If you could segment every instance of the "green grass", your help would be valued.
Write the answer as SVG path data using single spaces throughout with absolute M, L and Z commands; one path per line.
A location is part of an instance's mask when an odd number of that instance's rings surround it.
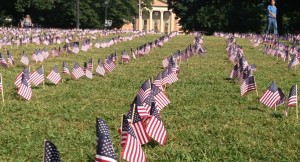
M 288 119 L 282 115 L 283 106 L 277 108 L 276 112 L 260 104 L 254 91 L 244 97 L 240 97 L 238 83 L 227 80 L 233 65 L 226 57 L 226 42 L 224 38 L 206 36 L 204 44 L 208 51 L 204 57 L 195 56 L 180 65 L 179 81 L 167 87 L 166 93 L 172 103 L 162 111 L 161 115 L 168 133 L 166 146 L 161 146 L 154 142 L 142 146 L 148 161 L 299 161 L 300 144 L 299 123 L 296 119 L 295 109 L 290 110 Z M 193 36 L 176 36 L 166 43 L 163 48 L 154 49 L 151 54 L 133 61 L 126 65 L 118 64 L 116 70 L 104 77 L 96 76 L 91 80 L 85 78 L 77 80 L 69 80 L 56 86 L 47 84 L 45 90 L 41 87 L 33 89 L 33 96 L 32 101 L 24 101 L 16 94 L 13 82 L 17 74 L 23 68 L 19 66 L 13 68 L 0 70 L 4 77 L 5 105 L 1 105 L 0 122 L 0 161 L 41 161 L 43 157 L 43 139 L 48 139 L 55 143 L 59 150 L 63 161 L 93 161 L 95 154 L 95 118 L 99 117 L 105 120 L 109 126 L 116 153 L 119 157 L 120 150 L 118 146 L 120 137 L 117 131 L 120 125 L 121 115 L 127 113 L 129 106 L 142 83 L 147 79 L 162 71 L 161 60 L 178 50 L 182 50 L 192 43 Z M 237 43 L 243 46 L 246 57 L 249 63 L 255 63 L 258 69 L 254 73 L 257 82 L 259 97 L 274 79 L 277 85 L 288 95 L 290 87 L 299 82 L 299 70 L 287 70 L 287 64 L 273 57 L 264 55 L 258 48 L 253 48 L 247 39 L 237 39 Z M 95 60 L 99 58 L 103 60 L 106 55 L 116 51 L 120 57 L 120 50 L 128 50 L 156 39 L 161 35 L 150 35 L 145 37 L 137 38 L 132 41 L 123 42 L 106 49 L 93 49 L 86 54 L 82 54 L 49 59 L 43 64 L 47 74 L 54 65 L 58 65 L 61 69 L 62 60 L 67 60 L 70 70 L 77 60 L 81 65 L 91 57 Z M 20 59 L 21 49 L 11 51 L 16 61 Z M 27 54 L 33 52 L 35 46 L 28 46 L 26 50 Z M 40 64 L 31 66 L 31 70 L 36 69 Z

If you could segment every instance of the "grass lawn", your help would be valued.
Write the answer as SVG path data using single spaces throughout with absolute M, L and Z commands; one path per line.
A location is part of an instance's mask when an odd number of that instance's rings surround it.
M 226 39 L 217 37 L 205 36 L 204 45 L 207 49 L 205 57 L 195 56 L 180 65 L 179 81 L 167 87 L 166 92 L 171 101 L 170 105 L 163 110 L 161 115 L 168 133 L 166 146 L 161 146 L 154 142 L 144 145 L 143 149 L 148 161 L 299 161 L 300 149 L 299 123 L 296 119 L 295 108 L 291 109 L 287 118 L 282 113 L 284 106 L 277 107 L 277 111 L 271 110 L 258 102 L 259 98 L 263 92 L 274 80 L 287 97 L 291 86 L 299 83 L 299 69 L 288 70 L 287 63 L 270 56 L 265 55 L 257 48 L 253 48 L 248 39 L 237 39 L 237 44 L 242 45 L 246 58 L 250 64 L 255 63 L 258 69 L 254 73 L 258 88 L 259 97 L 253 91 L 244 97 L 240 97 L 239 83 L 227 80 L 233 65 L 226 57 Z M 63 161 L 94 161 L 96 143 L 95 124 L 96 116 L 104 119 L 109 126 L 116 153 L 119 157 L 120 150 L 119 145 L 120 137 L 117 131 L 120 126 L 121 115 L 127 113 L 130 104 L 144 81 L 162 71 L 161 61 L 178 50 L 182 50 L 193 43 L 193 36 L 176 36 L 159 48 L 152 50 L 149 55 L 132 61 L 127 65 L 118 64 L 116 69 L 112 73 L 102 77 L 94 75 L 92 80 L 85 78 L 77 80 L 67 80 L 56 86 L 47 81 L 44 90 L 42 86 L 33 89 L 33 96 L 31 101 L 23 101 L 17 94 L 13 83 L 17 75 L 22 69 L 20 61 L 21 49 L 12 49 L 12 55 L 18 63 L 17 67 L 6 69 L 1 68 L 0 71 L 3 75 L 5 105 L 0 105 L 0 161 L 42 161 L 44 139 L 49 139 L 57 146 Z M 101 49 L 94 48 L 86 53 L 69 56 L 64 55 L 60 57 L 47 59 L 43 64 L 47 75 L 54 65 L 58 65 L 61 71 L 62 61 L 67 61 L 70 70 L 76 62 L 82 63 L 92 57 L 96 61 L 99 57 L 102 61 L 106 55 L 116 51 L 119 57 L 121 50 L 129 51 L 131 47 L 135 48 L 147 42 L 154 41 L 162 35 L 149 35 L 134 40 L 116 44 L 109 48 Z M 30 44 L 25 50 L 29 58 L 36 47 Z M 42 64 L 33 64 L 30 68 L 34 70 Z M 2 48 L 1 52 L 6 53 Z

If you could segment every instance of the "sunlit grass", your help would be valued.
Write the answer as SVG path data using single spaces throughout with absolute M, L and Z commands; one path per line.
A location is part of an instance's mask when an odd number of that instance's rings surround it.
M 239 83 L 227 80 L 233 65 L 226 57 L 226 40 L 222 38 L 205 36 L 204 45 L 208 51 L 204 57 L 195 56 L 180 65 L 179 81 L 167 87 L 166 92 L 172 103 L 162 111 L 161 115 L 168 133 L 167 143 L 164 147 L 152 142 L 143 146 L 148 161 L 299 161 L 299 124 L 295 117 L 295 109 L 291 110 L 287 119 L 282 114 L 283 106 L 277 108 L 276 113 L 258 102 L 258 98 L 254 92 L 244 97 L 240 97 L 239 88 Z M 21 66 L 8 69 L 0 69 L 3 76 L 5 100 L 5 105 L 1 105 L 0 122 L 0 161 L 41 161 L 43 156 L 43 142 L 45 138 L 54 142 L 60 152 L 63 161 L 93 161 L 95 154 L 95 118 L 99 117 L 105 120 L 109 126 L 116 152 L 119 156 L 120 150 L 118 146 L 120 137 L 117 131 L 120 125 L 121 114 L 127 113 L 129 106 L 142 83 L 147 79 L 162 71 L 161 61 L 178 50 L 182 50 L 194 41 L 192 36 L 175 36 L 161 48 L 156 48 L 147 56 L 133 60 L 127 65 L 118 64 L 116 70 L 104 77 L 94 75 L 92 80 L 84 78 L 77 80 L 67 80 L 63 83 L 56 86 L 48 84 L 44 88 L 40 87 L 33 89 L 33 96 L 32 101 L 24 101 L 17 95 L 13 82 L 17 74 L 22 70 Z M 290 87 L 299 82 L 299 70 L 287 70 L 287 63 L 273 57 L 264 55 L 258 48 L 253 48 L 247 39 L 237 39 L 237 44 L 242 45 L 248 62 L 256 64 L 257 70 L 254 74 L 257 83 L 259 96 L 275 80 L 277 85 L 288 95 Z M 145 37 L 137 38 L 132 41 L 118 43 L 110 48 L 100 49 L 93 49 L 85 54 L 81 52 L 79 55 L 65 56 L 49 59 L 43 63 L 46 73 L 55 65 L 61 66 L 63 60 L 67 61 L 70 70 L 76 62 L 82 63 L 92 57 L 95 61 L 99 58 L 103 60 L 106 55 L 116 51 L 119 57 L 121 49 L 128 51 L 131 47 L 135 48 L 147 42 L 153 41 L 162 35 L 151 35 Z M 12 53 L 16 61 L 20 60 L 21 49 L 13 49 Z M 27 46 L 26 52 L 31 55 L 36 46 Z M 31 66 L 31 70 L 35 70 L 40 64 Z

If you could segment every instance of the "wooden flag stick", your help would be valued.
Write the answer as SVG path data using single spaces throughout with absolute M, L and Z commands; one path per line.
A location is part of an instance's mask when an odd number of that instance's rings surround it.
M 4 104 L 4 99 L 3 86 L 2 74 L 0 72 L 1 78 L 2 89 L 1 87 L 2 100 L 3 104 Z
M 133 109 L 132 111 L 131 122 L 131 126 L 133 124 L 133 120 L 135 111 L 136 103 L 134 103 L 132 109 Z
M 43 152 L 43 161 L 45 161 L 45 149 L 46 145 L 45 147 L 46 139 L 44 139 L 44 143 Z
M 297 99 L 296 104 L 296 118 L 298 121 L 298 102 L 297 89 L 297 84 L 296 87 L 296 95 Z M 2 80 L 2 79 L 1 78 L 1 80 Z
M 254 80 L 256 88 L 256 94 L 258 98 L 258 90 L 255 78 L 254 76 Z

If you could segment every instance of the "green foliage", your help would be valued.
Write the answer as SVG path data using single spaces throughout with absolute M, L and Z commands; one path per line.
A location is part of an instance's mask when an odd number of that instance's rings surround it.
M 168 0 L 169 8 L 171 8 L 176 15 L 180 18 L 180 23 L 184 30 L 203 30 L 211 32 L 217 31 L 234 32 L 252 32 L 261 33 L 265 29 L 266 21 L 266 9 L 268 4 L 267 1 L 256 0 L 252 1 L 248 0 L 247 1 L 233 0 L 214 0 L 210 1 L 200 0 Z M 276 5 L 278 9 L 278 23 L 279 29 L 281 33 L 292 32 L 299 29 L 300 18 L 299 20 L 300 13 L 298 11 L 299 5 L 299 1 L 293 0 L 285 1 L 281 0 L 276 1 Z

